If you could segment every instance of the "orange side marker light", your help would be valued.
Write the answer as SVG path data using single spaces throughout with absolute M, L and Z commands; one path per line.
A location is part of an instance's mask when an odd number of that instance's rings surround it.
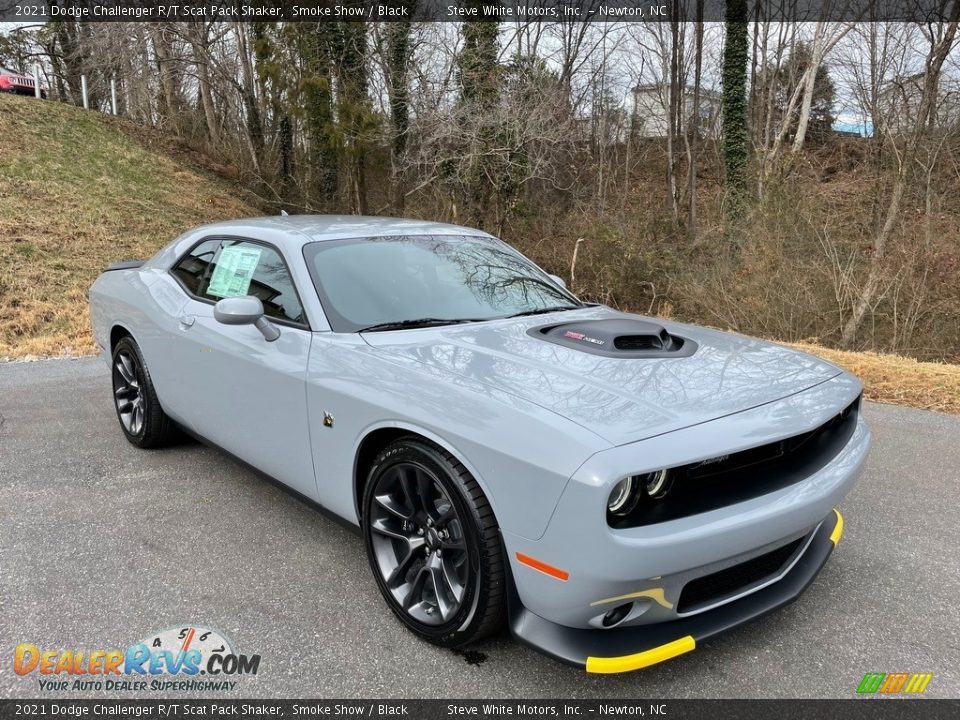
M 555 567 L 517 551 L 516 558 L 518 562 L 561 581 L 567 581 L 569 577 L 569 572 Z

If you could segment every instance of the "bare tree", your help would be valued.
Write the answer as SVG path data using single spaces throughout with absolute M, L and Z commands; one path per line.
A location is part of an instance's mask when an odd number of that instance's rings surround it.
M 211 22 L 203 20 L 187 22 L 184 33 L 192 51 L 192 62 L 196 69 L 196 74 L 200 99 L 205 119 L 207 136 L 211 146 L 215 148 L 219 145 L 220 135 L 218 115 L 214 102 L 213 87 L 211 80 L 209 50 L 210 40 Z
M 921 139 L 928 128 L 938 101 L 938 93 L 942 68 L 954 44 L 960 12 L 960 3 L 945 1 L 941 7 L 942 16 L 947 18 L 946 22 L 928 25 L 924 31 L 928 44 L 922 87 L 917 114 L 897 154 L 897 165 L 889 200 L 882 224 L 872 240 L 869 268 L 865 284 L 842 331 L 841 342 L 846 346 L 852 345 L 868 310 L 880 292 L 887 244 L 900 217 L 901 205 Z
M 703 40 L 704 36 L 703 21 L 704 0 L 696 0 L 694 35 L 694 71 L 691 121 L 685 134 L 688 170 L 687 175 L 687 231 L 689 239 L 694 244 L 697 240 L 697 149 L 699 136 L 701 131 L 700 122 L 700 97 L 702 78 Z

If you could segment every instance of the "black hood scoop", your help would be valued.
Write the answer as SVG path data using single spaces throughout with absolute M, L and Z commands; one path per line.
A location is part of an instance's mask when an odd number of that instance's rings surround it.
M 691 340 L 670 334 L 664 327 L 654 322 L 630 318 L 616 318 L 614 319 L 586 320 L 535 327 L 528 330 L 528 334 L 539 339 L 591 354 L 614 358 L 667 358 L 688 357 L 696 351 L 697 345 Z

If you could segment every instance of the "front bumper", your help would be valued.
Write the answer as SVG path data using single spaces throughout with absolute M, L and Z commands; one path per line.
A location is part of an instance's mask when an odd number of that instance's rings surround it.
M 551 622 L 535 614 L 523 606 L 511 581 L 509 604 L 509 623 L 512 634 L 519 641 L 564 663 L 583 668 L 592 673 L 620 673 L 647 667 L 693 650 L 698 642 L 702 642 L 771 612 L 792 602 L 810 585 L 839 541 L 843 531 L 843 517 L 834 509 L 820 524 L 803 553 L 785 575 L 773 584 L 739 599 L 709 611 L 665 623 L 619 627 L 608 630 L 573 628 Z
M 860 394 L 857 380 L 843 376 L 811 390 L 743 413 L 595 454 L 576 471 L 560 498 L 544 534 L 536 541 L 505 530 L 503 536 L 520 601 L 534 614 L 562 626 L 585 629 L 602 627 L 606 613 L 631 598 L 638 602 L 620 625 L 666 624 L 712 608 L 688 586 L 698 579 L 751 560 L 813 535 L 834 507 L 840 506 L 865 467 L 870 445 L 870 431 L 861 413 L 845 446 L 824 465 L 783 488 L 712 510 L 642 526 L 618 529 L 607 526 L 606 507 L 612 480 L 647 469 L 703 459 L 817 428 Z M 563 579 L 521 559 L 521 555 L 563 572 Z M 734 599 L 730 593 L 716 591 L 711 596 L 725 602 Z

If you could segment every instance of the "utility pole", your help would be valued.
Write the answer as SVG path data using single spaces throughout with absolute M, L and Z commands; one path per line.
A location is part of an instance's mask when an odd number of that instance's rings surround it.
M 35 95 L 36 98 L 41 98 L 40 72 L 40 68 L 39 63 L 34 63 L 33 72 Z
M 110 81 L 111 97 L 111 107 L 112 113 L 115 117 L 118 113 L 117 101 L 116 84 L 116 79 L 112 76 Z
M 89 109 L 89 102 L 88 95 L 87 80 L 86 75 L 81 75 L 81 89 L 83 105 L 83 109 Z

